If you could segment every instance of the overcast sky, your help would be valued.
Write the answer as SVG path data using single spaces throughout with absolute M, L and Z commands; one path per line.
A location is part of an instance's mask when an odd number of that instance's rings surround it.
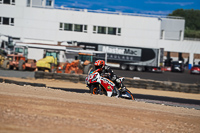
M 61 7 L 61 6 L 74 8 L 87 9 L 96 10 L 111 11 L 115 11 L 129 13 L 152 14 L 155 15 L 166 15 L 177 9 L 183 8 L 184 9 L 196 9 L 200 10 L 200 0 L 96 0 L 98 1 L 92 0 L 55 0 L 55 4 L 57 7 Z

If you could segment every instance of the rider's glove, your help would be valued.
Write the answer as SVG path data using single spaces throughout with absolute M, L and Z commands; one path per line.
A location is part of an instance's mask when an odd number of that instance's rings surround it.
M 118 83 L 121 83 L 120 79 L 116 79 L 117 84 Z
M 108 66 L 103 66 L 103 68 L 105 68 L 106 71 L 108 68 Z
M 116 78 L 116 74 L 115 76 L 114 74 L 111 80 L 113 81 L 116 80 L 117 76 Z

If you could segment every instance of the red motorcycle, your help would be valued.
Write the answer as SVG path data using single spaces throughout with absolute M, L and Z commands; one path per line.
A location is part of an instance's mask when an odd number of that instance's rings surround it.
M 102 95 L 104 94 L 108 96 L 108 97 L 117 96 L 122 98 L 126 98 L 129 99 L 134 100 L 132 93 L 127 89 L 123 90 L 123 91 L 119 88 L 117 88 L 115 84 L 110 80 L 107 78 L 100 76 L 101 75 L 97 72 L 99 71 L 91 71 L 87 77 L 86 78 L 86 83 L 88 88 L 89 86 L 90 93 L 93 94 L 98 94 Z M 123 78 L 119 78 L 120 82 L 123 82 L 124 78 L 122 77 Z

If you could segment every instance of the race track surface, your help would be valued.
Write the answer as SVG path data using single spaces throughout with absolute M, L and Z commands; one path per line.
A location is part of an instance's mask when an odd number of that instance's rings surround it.
M 131 71 L 125 70 L 113 69 L 116 74 L 124 77 L 128 77 L 132 78 L 134 77 L 142 79 L 149 79 L 159 81 L 167 81 L 183 83 L 194 84 L 200 84 L 200 75 L 194 74 L 190 74 L 188 70 L 183 73 L 177 72 L 167 72 L 159 73 L 147 72 L 143 72 Z
M 165 132 L 181 132 L 186 133 L 190 132 L 197 133 L 200 131 L 200 112 L 199 110 L 168 106 L 156 104 L 121 99 L 113 97 L 111 98 L 100 95 L 93 95 L 86 93 L 77 93 L 42 87 L 22 86 L 4 83 L 0 83 L 0 132 L 15 133 L 32 132 L 39 133 L 41 132 L 46 133 L 57 132 L 61 133 L 68 132 L 84 132 L 88 133 L 91 132 L 102 133 L 109 132 L 113 133 L 130 132 L 144 133 Z M 72 86 L 70 82 L 67 87 L 76 89 L 78 86 Z
M 127 77 L 132 78 L 134 77 L 142 79 L 148 79 L 160 81 L 167 81 L 176 82 L 192 84 L 200 84 L 200 75 L 189 74 L 189 71 L 185 71 L 184 73 L 172 72 L 157 73 L 147 72 L 127 71 L 129 70 L 127 70 L 125 71 L 117 69 L 113 69 L 116 74 L 123 77 Z M 34 78 L 34 72 L 28 71 L 24 71 L 10 70 L 6 70 L 0 69 L 0 76 L 7 77 L 12 77 L 25 78 L 29 77 L 30 78 Z

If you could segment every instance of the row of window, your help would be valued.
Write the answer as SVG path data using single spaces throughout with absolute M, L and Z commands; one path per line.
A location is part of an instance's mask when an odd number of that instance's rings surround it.
M 15 0 L 0 0 L 0 4 L 6 4 L 15 5 Z M 46 6 L 52 6 L 53 0 L 46 0 Z M 31 0 L 27 0 L 27 6 L 30 6 Z
M 97 26 L 93 26 L 93 33 L 102 34 L 117 35 L 121 35 L 121 28 L 111 27 Z M 76 24 L 66 23 L 60 23 L 59 31 L 60 30 L 69 31 L 82 32 L 87 33 L 87 25 Z
M 87 33 L 87 25 L 74 24 L 68 23 L 60 23 L 60 25 L 59 30 L 72 31 L 79 32 L 83 32 Z
M 27 0 L 27 7 L 30 7 L 32 3 L 32 6 L 38 6 L 38 4 L 40 5 L 41 4 L 42 7 L 43 4 L 42 3 L 37 3 L 39 2 L 35 1 Z M 53 4 L 53 0 L 46 0 L 46 4 L 45 2 L 46 6 L 50 7 L 49 6 L 51 7 Z
M 111 27 L 97 26 L 93 26 L 93 33 L 102 34 L 117 35 L 121 35 L 121 28 Z
M 0 25 L 3 25 L 1 24 L 6 25 L 14 26 L 14 18 L 4 17 L 0 17 Z
M 6 4 L 15 5 L 15 0 L 0 0 L 0 4 Z

